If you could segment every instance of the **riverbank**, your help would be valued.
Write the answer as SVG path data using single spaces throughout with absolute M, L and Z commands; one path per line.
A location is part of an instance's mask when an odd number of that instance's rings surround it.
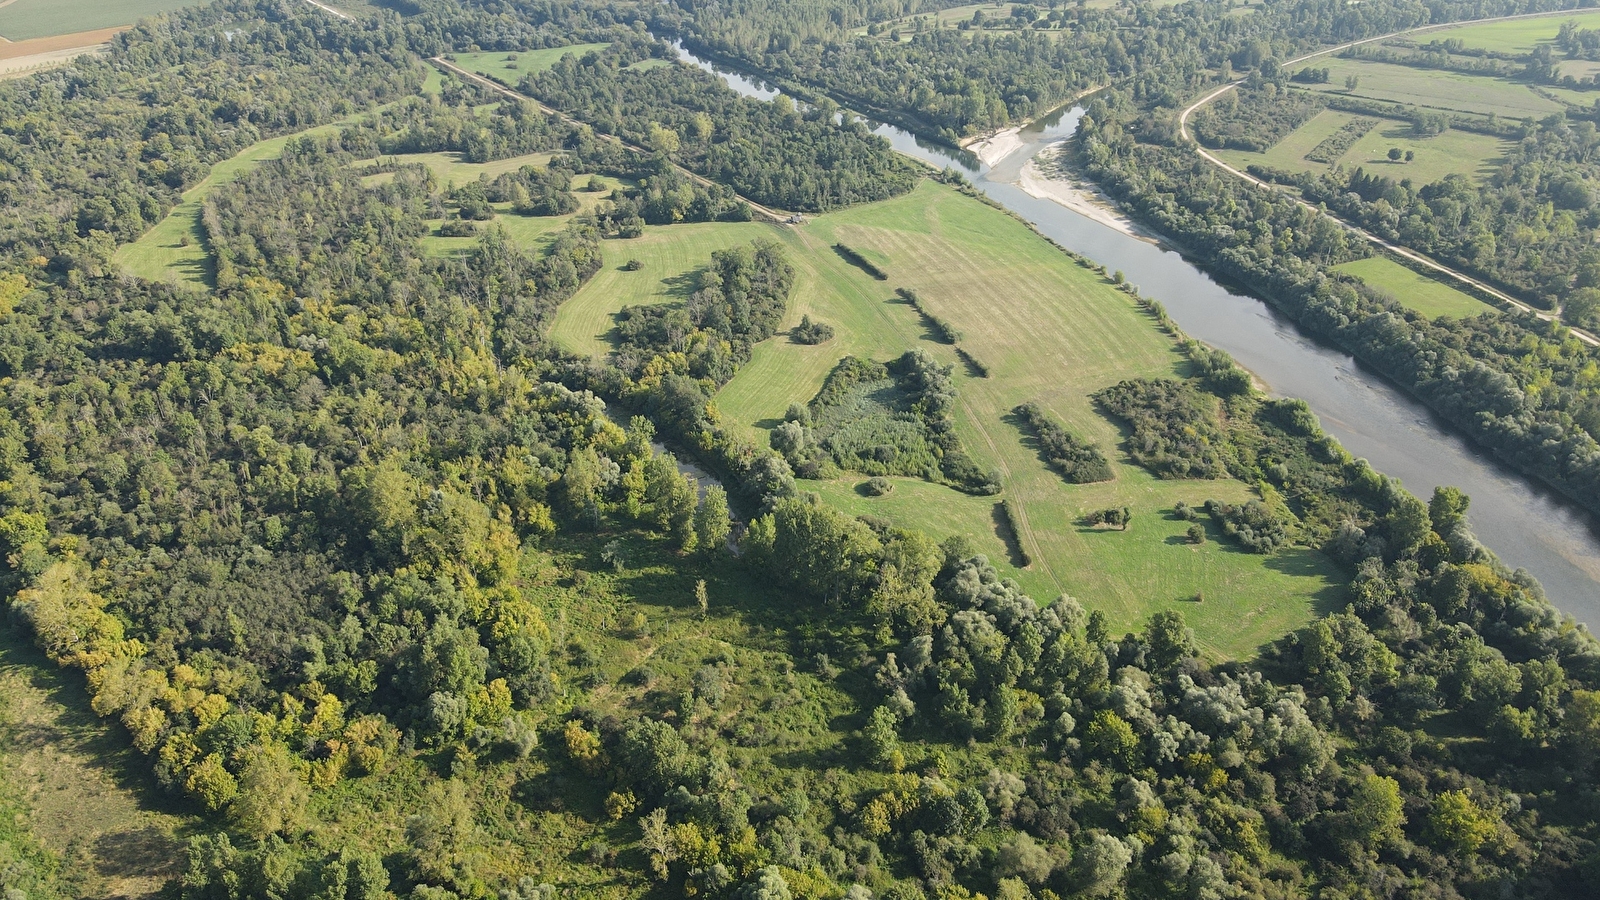
M 1052 201 L 1080 215 L 1134 238 L 1152 243 L 1158 243 L 1158 239 L 1115 206 L 1113 202 L 1091 183 L 1074 179 L 1061 168 L 1059 158 L 1063 143 L 1057 142 L 1028 160 L 1023 167 L 1017 184 L 1031 196 Z
M 1001 160 L 1025 146 L 1021 137 L 1022 125 L 1002 130 L 986 137 L 966 144 L 962 147 L 972 153 L 983 165 L 992 167 Z

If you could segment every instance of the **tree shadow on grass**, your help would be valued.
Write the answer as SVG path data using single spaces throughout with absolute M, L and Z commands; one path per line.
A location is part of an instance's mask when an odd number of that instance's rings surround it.
M 1299 547 L 1289 547 L 1266 558 L 1265 565 L 1268 569 L 1299 578 L 1334 578 L 1331 582 L 1312 593 L 1312 606 L 1318 616 L 1324 616 L 1342 609 L 1349 600 L 1347 583 L 1339 579 L 1340 573 L 1320 551 Z
M 993 531 L 1005 548 L 1010 565 L 1018 569 L 1025 569 L 1030 562 L 1021 546 L 1020 537 L 1017 533 L 1014 524 L 1005 510 L 1003 502 L 996 502 L 991 509 L 991 520 Z

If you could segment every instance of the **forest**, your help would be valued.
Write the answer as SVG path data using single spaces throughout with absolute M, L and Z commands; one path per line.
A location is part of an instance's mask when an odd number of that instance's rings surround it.
M 671 58 L 646 25 L 950 138 L 1016 121 L 1102 81 L 1074 151 L 1116 197 L 1201 257 L 1419 392 L 1504 455 L 1592 504 L 1600 503 L 1600 412 L 1589 351 L 1553 324 L 1511 315 L 1430 322 L 1326 271 L 1362 252 L 1322 216 L 1241 188 L 1170 144 L 1171 109 L 1223 68 L 1254 69 L 1301 48 L 1467 11 L 1402 2 L 1275 4 L 1239 17 L 1219 3 L 1062 9 L 1050 29 L 921 31 L 905 42 L 843 32 L 934 9 L 917 3 L 611 4 L 410 0 L 347 20 L 288 0 L 222 0 L 148 21 L 69 67 L 0 82 L 0 371 L 0 585 L 7 614 L 130 745 L 139 780 L 186 816 L 192 833 L 166 895 L 186 900 L 625 897 L 794 898 L 1557 898 L 1600 892 L 1600 645 L 1471 535 L 1468 497 L 1447 487 L 1422 500 L 1344 451 L 1300 401 L 1267 399 L 1226 355 L 1176 341 L 1180 375 L 1120 381 L 1092 398 L 1129 435 L 1126 472 L 1209 484 L 1224 473 L 1252 487 L 1255 500 L 1153 511 L 1264 557 L 1294 541 L 1335 559 L 1349 581 L 1319 619 L 1238 660 L 1208 652 L 1173 608 L 1118 636 L 1095 597 L 1030 597 L 962 537 L 933 536 L 831 507 L 805 485 L 827 463 L 871 477 L 912 472 L 983 495 L 1004 489 L 962 446 L 959 392 L 983 389 L 920 348 L 884 363 L 850 356 L 760 444 L 717 409 L 716 392 L 780 331 L 798 286 L 791 252 L 765 239 L 705 252 L 677 302 L 624 309 L 610 358 L 578 357 L 548 340 L 554 313 L 645 230 L 750 216 L 748 201 L 815 211 L 911 191 L 924 174 L 834 107 L 743 101 L 696 69 L 638 63 Z M 199 224 L 214 271 L 205 285 L 147 281 L 117 271 L 110 254 L 148 229 L 217 163 L 260 139 L 340 122 L 208 192 Z M 448 77 L 424 92 L 425 57 L 480 49 L 515 52 L 594 39 L 614 45 L 530 76 L 521 88 L 582 122 L 564 125 Z M 74 896 L 57 864 L 9 816 L 0 816 L 0 885 L 9 900 Z M 1111 472 L 1107 455 L 1036 408 L 1015 411 L 1048 462 L 1086 491 Z M 412 153 L 502 162 L 539 151 L 492 178 L 446 185 Z M 493 217 L 496 202 L 526 217 L 567 217 L 536 250 L 515 242 Z M 423 238 L 448 211 L 478 232 L 464 253 L 426 253 Z M 1407 215 L 1427 219 L 1478 201 L 1418 193 Z M 1578 153 L 1587 132 L 1553 127 L 1545 156 Z M 578 202 L 586 174 L 626 178 L 608 197 Z

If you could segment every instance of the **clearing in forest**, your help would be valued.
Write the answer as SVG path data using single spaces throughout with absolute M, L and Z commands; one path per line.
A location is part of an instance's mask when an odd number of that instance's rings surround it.
M 61 887 L 78 898 L 151 897 L 181 871 L 183 843 L 190 822 L 154 805 L 143 785 L 149 761 L 128 744 L 125 730 L 96 716 L 89 707 L 82 679 L 57 668 L 33 647 L 27 635 L 10 625 L 0 626 L 0 789 L 11 795 L 0 799 L 0 809 L 10 813 L 14 796 L 18 825 L 25 825 L 39 845 L 58 859 Z
M 601 50 L 607 47 L 609 43 L 584 43 L 549 49 L 513 52 L 497 51 L 455 54 L 453 58 L 455 63 L 463 69 L 474 72 L 514 87 L 527 75 L 550 68 L 565 55 L 575 54 L 580 57 L 589 52 Z
M 9 4 L 0 5 L 0 35 L 12 42 L 131 25 L 143 18 L 187 6 L 197 5 L 204 0 L 13 0 Z
M 1491 311 L 1493 307 L 1441 281 L 1422 275 L 1386 256 L 1375 256 L 1349 262 L 1336 267 L 1340 271 L 1359 277 L 1366 283 L 1387 293 L 1403 305 L 1432 318 L 1440 316 L 1467 317 Z
M 792 328 L 805 315 L 831 326 L 836 336 L 818 345 L 801 344 L 782 333 L 756 346 L 751 360 L 720 392 L 716 401 L 724 419 L 763 443 L 791 403 L 807 404 L 842 356 L 888 361 L 918 347 L 955 369 L 960 442 L 982 469 L 1000 469 L 1004 491 L 998 496 L 973 496 L 915 478 L 893 477 L 889 494 L 870 498 L 858 489 L 864 475 L 799 483 L 849 512 L 879 515 L 938 537 L 965 533 L 1007 574 L 1042 601 L 1066 593 L 1107 612 L 1116 628 L 1132 628 L 1158 610 L 1180 609 L 1210 653 L 1242 657 L 1338 601 L 1343 592 L 1336 569 L 1320 554 L 1299 548 L 1264 557 L 1245 553 L 1219 535 L 1196 547 L 1182 537 L 1189 524 L 1170 515 L 1175 502 L 1243 501 L 1251 490 L 1238 481 L 1162 481 L 1127 459 L 1122 429 L 1096 408 L 1089 395 L 1126 378 L 1181 376 L 1186 362 L 1151 318 L 1105 278 L 1062 253 L 1010 217 L 945 187 L 928 181 L 903 197 L 815 217 L 802 228 L 743 223 L 649 227 L 642 239 L 605 242 L 605 269 L 557 312 L 552 337 L 575 352 L 606 353 L 614 314 L 626 304 L 681 301 L 712 251 L 766 234 L 784 242 L 796 271 L 795 289 L 782 328 Z M 1029 400 L 1112 458 L 1115 481 L 1070 485 L 1048 466 L 1011 411 Z M 991 372 L 982 378 L 934 333 L 931 323 L 894 292 L 900 286 L 915 291 L 924 309 L 963 332 L 959 346 Z M 1080 523 L 1086 513 L 1125 505 L 1133 511 L 1134 523 L 1127 531 L 1094 529 Z M 997 503 L 1009 499 L 1020 513 L 1016 537 L 1033 563 L 1024 569 Z M 880 282 L 834 250 L 840 242 L 868 257 L 889 276 Z M 636 272 L 621 267 L 634 258 L 643 264 Z

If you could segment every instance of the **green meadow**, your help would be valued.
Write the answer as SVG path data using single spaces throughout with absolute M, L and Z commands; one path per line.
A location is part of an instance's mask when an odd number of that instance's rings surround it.
M 1360 81 L 1351 95 L 1368 99 L 1411 106 L 1520 120 L 1526 117 L 1540 118 L 1565 109 L 1563 104 L 1542 96 L 1525 82 L 1358 59 L 1326 58 L 1317 61 L 1318 67 L 1330 69 L 1330 82 L 1310 88 L 1325 93 L 1346 93 L 1345 79 L 1353 74 Z
M 205 198 L 215 188 L 232 182 L 261 161 L 278 158 L 289 141 L 297 137 L 330 134 L 338 128 L 338 124 L 330 124 L 293 135 L 282 136 L 258 142 L 231 158 L 214 165 L 206 178 L 183 194 L 180 202 L 158 223 L 135 242 L 118 247 L 114 260 L 131 274 L 155 281 L 169 280 L 198 285 L 207 284 L 213 276 L 210 259 L 204 244 L 204 235 L 201 217 Z
M 1426 138 L 1413 134 L 1410 123 L 1391 119 L 1378 119 L 1378 124 L 1358 140 L 1334 163 L 1347 169 L 1360 168 L 1397 179 L 1411 178 L 1417 184 L 1431 183 L 1454 173 L 1481 180 L 1491 174 L 1505 154 L 1507 142 L 1491 136 L 1453 129 Z M 1323 173 L 1334 166 L 1304 158 L 1323 140 L 1337 131 L 1343 124 L 1362 116 L 1327 108 L 1263 153 L 1237 150 L 1213 151 L 1240 170 L 1255 163 L 1286 171 Z M 1389 160 L 1387 153 L 1393 147 L 1415 154 L 1411 162 Z
M 558 311 L 552 337 L 572 350 L 596 354 L 608 351 L 612 317 L 624 304 L 680 301 L 712 250 L 766 235 L 785 244 L 798 273 L 786 326 L 806 315 L 835 327 L 836 337 L 820 346 L 800 345 L 781 334 L 757 346 L 752 359 L 716 398 L 722 418 L 762 441 L 790 404 L 810 401 L 837 360 L 848 354 L 886 360 L 918 346 L 954 367 L 961 398 L 957 424 L 965 446 L 981 466 L 999 468 L 1006 490 L 997 497 L 973 497 L 927 482 L 898 478 L 890 495 L 869 499 L 856 490 L 863 477 L 800 484 L 846 510 L 879 515 L 939 537 L 965 533 L 1041 601 L 1066 593 L 1108 614 L 1117 628 L 1131 628 L 1161 609 L 1181 609 L 1210 653 L 1240 657 L 1340 601 L 1340 578 L 1330 562 L 1310 551 L 1293 550 L 1269 557 L 1246 554 L 1217 538 L 1196 548 L 1181 537 L 1188 524 L 1169 516 L 1176 501 L 1245 500 L 1251 489 L 1236 481 L 1160 481 L 1131 463 L 1121 451 L 1122 430 L 1094 407 L 1089 395 L 1124 378 L 1182 375 L 1185 363 L 1171 340 L 1123 293 L 1004 214 L 929 181 L 907 196 L 814 218 L 802 228 L 752 224 L 708 224 L 652 228 L 639 240 L 607 242 L 605 270 Z M 1011 420 L 1010 409 L 1030 399 L 1108 452 L 1117 473 L 1114 481 L 1092 485 L 1068 485 L 1042 462 Z M 991 370 L 988 379 L 971 376 L 950 346 L 937 342 L 917 312 L 894 295 L 896 286 L 914 289 L 928 309 L 964 332 L 962 347 Z M 1112 506 L 1130 506 L 1135 518 L 1128 531 L 1095 530 L 1078 524 L 1085 513 Z M 1034 562 L 1021 569 L 994 506 L 1010 498 L 1021 512 L 1016 537 Z M 877 281 L 833 251 L 836 241 L 859 250 L 887 272 L 889 281 Z M 644 264 L 638 272 L 620 269 L 631 258 Z
M 1493 307 L 1443 282 L 1421 274 L 1386 256 L 1376 256 L 1365 259 L 1352 261 L 1338 266 L 1337 270 L 1356 276 L 1371 286 L 1387 292 L 1403 305 L 1432 318 L 1440 316 L 1467 317 L 1491 311 Z
M 453 58 L 456 64 L 462 68 L 514 86 L 526 75 L 549 68 L 567 54 L 583 55 L 589 52 L 603 49 L 610 45 L 606 43 L 585 43 L 556 48 L 509 53 L 505 52 L 456 53 Z
M 1474 24 L 1431 32 L 1417 40 L 1420 44 L 1435 40 L 1453 39 L 1462 41 L 1467 48 L 1482 49 L 1504 53 L 1523 54 L 1531 52 L 1540 44 L 1554 42 L 1562 24 L 1570 21 L 1582 29 L 1600 29 L 1600 10 L 1572 10 L 1565 15 L 1555 15 L 1501 22 Z

